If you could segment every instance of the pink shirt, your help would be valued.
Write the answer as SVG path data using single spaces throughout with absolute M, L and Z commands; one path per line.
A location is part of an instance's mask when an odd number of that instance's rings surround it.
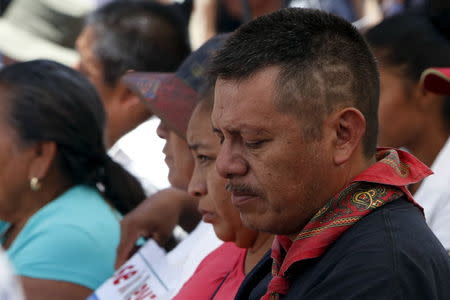
M 195 299 L 202 300 L 207 300 L 212 299 L 217 300 L 222 299 L 226 300 L 234 298 L 241 284 L 245 277 L 244 270 L 244 266 L 247 249 L 238 248 L 233 242 L 227 242 L 208 255 L 200 264 L 193 275 L 183 286 L 177 295 L 172 299 L 179 300 Z

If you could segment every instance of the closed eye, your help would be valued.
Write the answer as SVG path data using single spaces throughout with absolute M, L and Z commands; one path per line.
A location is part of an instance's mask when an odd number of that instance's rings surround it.
M 196 156 L 196 160 L 201 164 L 206 164 L 215 160 L 215 158 L 210 156 L 199 154 L 197 155 Z
M 264 143 L 268 142 L 268 140 L 261 140 L 257 141 L 251 141 L 245 142 L 245 146 L 250 149 L 256 149 L 261 147 Z

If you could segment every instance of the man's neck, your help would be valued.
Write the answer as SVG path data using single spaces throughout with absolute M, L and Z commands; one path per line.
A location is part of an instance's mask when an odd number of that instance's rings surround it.
M 245 274 L 248 274 L 256 265 L 261 259 L 268 250 L 270 249 L 273 242 L 273 235 L 267 233 L 259 232 L 257 238 L 251 248 L 248 248 L 245 263 Z
M 336 169 L 335 175 L 332 177 L 338 179 L 333 183 L 330 182 L 331 189 L 327 196 L 322 197 L 321 204 L 322 204 L 311 217 L 311 218 L 337 194 L 341 191 L 351 183 L 355 177 L 367 169 L 376 162 L 376 156 L 374 155 L 369 158 L 362 154 L 359 156 L 355 156 L 348 162 L 344 165 Z M 293 242 L 303 229 L 309 222 L 309 221 L 305 223 L 301 230 L 294 234 L 287 235 Z

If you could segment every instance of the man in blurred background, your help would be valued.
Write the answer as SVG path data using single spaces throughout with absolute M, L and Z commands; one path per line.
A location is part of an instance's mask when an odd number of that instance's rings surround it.
M 150 108 L 121 83 L 120 77 L 130 70 L 140 71 L 173 72 L 190 52 L 186 30 L 173 8 L 151 1 L 139 0 L 137 1 L 113 1 L 101 7 L 88 16 L 86 24 L 77 40 L 76 46 L 81 58 L 76 68 L 93 83 L 100 95 L 107 113 L 106 142 L 110 155 L 140 179 L 148 195 L 168 186 L 166 178 L 167 170 L 161 154 L 162 143 L 156 134 L 157 119 L 148 120 L 153 114 Z M 171 201 L 171 197 L 188 197 L 186 193 L 171 188 L 161 191 L 157 197 Z M 183 227 L 187 231 L 194 228 L 189 223 L 190 217 L 183 218 L 187 220 Z M 170 232 L 175 224 L 168 222 L 166 232 Z M 161 237 L 160 243 L 164 243 L 167 237 Z
M 151 1 L 113 1 L 93 12 L 87 19 L 86 25 L 77 40 L 77 48 L 80 55 L 80 61 L 77 67 L 96 87 L 104 104 L 107 115 L 106 141 L 108 149 L 113 147 L 119 139 L 153 116 L 151 110 L 128 90 L 118 79 L 129 70 L 167 72 L 174 71 L 183 60 L 190 52 L 184 27 L 171 8 Z M 149 129 L 139 131 L 146 136 L 139 136 L 139 144 L 128 145 L 124 143 L 113 148 L 110 154 L 124 165 L 131 169 L 142 181 L 148 192 L 154 192 L 155 188 L 148 184 L 148 178 L 162 177 L 158 168 L 164 162 L 158 162 L 158 158 L 148 154 L 152 152 L 151 147 L 159 142 L 155 131 Z M 149 146 L 146 151 L 147 161 L 137 163 L 132 156 L 121 148 L 142 148 L 144 144 Z M 156 121 L 152 120 L 153 127 Z

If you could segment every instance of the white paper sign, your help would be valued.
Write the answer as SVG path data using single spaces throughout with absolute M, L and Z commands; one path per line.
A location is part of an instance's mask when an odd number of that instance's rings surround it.
M 144 246 L 123 265 L 120 269 L 116 271 L 113 277 L 109 279 L 86 300 L 164 300 L 169 298 L 170 283 L 168 274 L 169 268 L 164 250 L 157 245 L 153 240 L 149 240 Z

